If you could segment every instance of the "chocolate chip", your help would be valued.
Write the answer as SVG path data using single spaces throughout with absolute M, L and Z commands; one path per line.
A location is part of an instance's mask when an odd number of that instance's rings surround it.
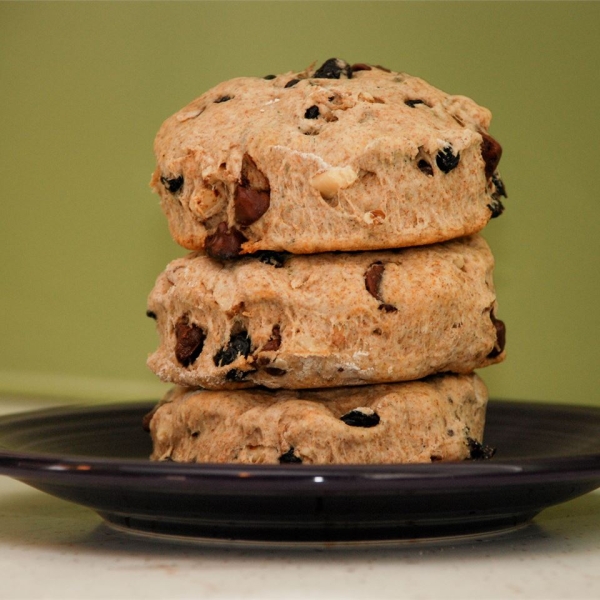
M 157 316 L 156 313 L 150 310 L 147 310 L 146 312 L 146 316 L 149 318 L 156 320 L 157 320 Z
M 318 106 L 314 105 L 305 110 L 304 118 L 309 119 L 316 119 L 319 117 L 320 113 Z
M 281 325 L 277 324 L 273 326 L 271 336 L 267 343 L 263 346 L 262 351 L 275 351 L 279 349 L 281 345 L 281 335 L 280 326 Z
M 482 137 L 481 152 L 482 157 L 485 163 L 485 174 L 487 178 L 492 177 L 497 167 L 502 155 L 502 147 L 495 139 L 488 134 L 482 131 L 479 131 Z
M 352 410 L 339 418 L 347 425 L 355 427 L 360 427 L 369 428 L 378 425 L 380 421 L 379 415 L 371 409 L 365 408 L 358 408 Z
M 240 231 L 233 227 L 228 230 L 227 223 L 223 222 L 217 226 L 216 232 L 206 237 L 204 247 L 207 254 L 211 257 L 216 259 L 225 260 L 232 259 L 238 257 L 241 251 L 241 246 L 248 240 Z
M 234 214 L 236 222 L 240 225 L 244 227 L 251 225 L 264 215 L 270 206 L 270 192 L 258 190 L 240 185 L 236 189 L 234 197 Z
M 378 306 L 378 310 L 388 313 L 398 312 L 398 308 L 391 304 L 383 303 Z
M 496 452 L 496 448 L 493 448 L 487 445 L 483 445 L 479 442 L 471 438 L 467 438 L 467 444 L 469 448 L 470 452 L 470 458 L 474 460 L 481 460 L 490 459 L 494 456 Z
M 448 437 L 452 437 L 456 434 L 455 433 L 452 429 L 448 429 L 447 432 Z
M 349 64 L 342 60 L 335 58 L 331 58 L 324 62 L 322 66 L 314 73 L 313 77 L 316 78 L 339 79 L 343 76 L 350 78 L 352 77 L 352 69 Z
M 442 457 L 438 455 L 431 455 L 430 457 L 430 461 L 433 462 L 437 462 L 442 461 Z
M 301 79 L 292 79 L 285 84 L 284 88 L 290 88 L 296 85 L 300 80 Z
M 221 103 L 226 102 L 232 99 L 232 97 L 227 95 L 225 95 L 216 100 L 215 99 L 215 103 Z
M 271 74 L 264 76 L 263 79 L 268 80 L 272 80 L 276 78 L 276 75 L 272 74 Z
M 279 457 L 279 464 L 298 464 L 302 463 L 302 459 L 294 454 L 294 448 L 290 446 L 290 449 Z
M 419 99 L 408 99 L 410 100 L 405 100 L 405 104 L 410 107 L 414 108 L 416 105 L 421 104 L 426 104 L 423 100 Z
M 417 167 L 418 167 L 420 171 L 429 176 L 433 176 L 434 174 L 433 168 L 431 164 L 426 160 L 424 159 L 420 159 L 417 163 Z
M 277 377 L 285 375 L 287 371 L 283 369 L 272 367 L 267 367 L 263 370 L 269 375 Z
M 381 261 L 374 262 L 368 268 L 364 275 L 366 290 L 376 299 L 381 300 L 380 293 L 380 286 L 382 277 L 385 267 Z
M 235 382 L 239 382 L 243 381 L 249 374 L 256 371 L 243 371 L 239 369 L 231 369 L 226 373 L 225 378 L 228 381 Z
M 247 331 L 243 330 L 235 334 L 232 334 L 226 347 L 221 348 L 213 358 L 215 366 L 220 367 L 233 363 L 238 356 L 242 355 L 246 357 L 250 354 L 251 348 L 251 340 Z
M 179 319 L 174 328 L 176 340 L 175 353 L 176 359 L 182 366 L 187 367 L 195 362 L 199 355 L 201 354 L 206 336 L 204 330 L 194 323 L 190 324 L 187 317 L 185 316 Z
M 490 317 L 495 328 L 496 332 L 496 341 L 494 347 L 490 353 L 488 354 L 488 358 L 494 358 L 501 354 L 505 348 L 506 340 L 506 327 L 503 321 L 496 318 L 492 311 L 490 313 Z
M 288 253 L 271 251 L 260 251 L 253 255 L 262 263 L 274 266 L 276 268 L 282 268 L 288 256 Z
M 436 163 L 439 169 L 444 173 L 448 173 L 458 166 L 460 159 L 460 153 L 453 155 L 453 150 L 451 145 L 447 145 L 441 150 L 437 152 L 436 159 Z
M 371 70 L 373 69 L 370 65 L 363 63 L 356 63 L 351 66 L 351 69 L 353 73 L 358 71 Z
M 496 190 L 495 194 L 501 197 L 507 198 L 506 188 L 502 180 L 496 171 L 492 176 L 492 182 L 495 186 Z
M 182 187 L 185 179 L 181 175 L 175 178 L 169 178 L 161 176 L 160 179 L 161 182 L 167 190 L 171 193 L 175 193 L 179 191 Z
M 201 432 L 197 431 L 193 431 L 195 432 L 191 432 L 190 435 L 192 438 L 196 438 L 199 437 L 199 433 Z

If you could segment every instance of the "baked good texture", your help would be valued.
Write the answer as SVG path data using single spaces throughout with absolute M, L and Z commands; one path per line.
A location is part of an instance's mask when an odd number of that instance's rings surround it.
M 476 374 L 436 376 L 420 381 L 353 388 L 296 391 L 255 389 L 226 392 L 177 388 L 156 408 L 149 425 L 153 443 L 152 459 L 182 462 L 345 464 L 408 463 L 469 459 L 473 450 L 481 449 L 488 390 Z
M 219 261 L 198 253 L 174 260 L 159 277 L 148 299 L 148 314 L 156 319 L 160 342 L 157 350 L 148 358 L 148 365 L 163 381 L 212 389 L 231 389 L 261 385 L 271 388 L 300 389 L 414 380 L 439 372 L 465 373 L 504 360 L 504 324 L 495 317 L 496 300 L 492 277 L 494 260 L 483 237 L 476 235 L 440 244 L 389 251 L 352 253 L 326 253 L 308 256 L 265 253 L 232 261 Z
M 362 251 L 430 244 L 478 232 L 504 209 L 500 198 L 507 195 L 497 170 L 502 148 L 488 133 L 491 113 L 467 97 L 447 94 L 416 77 L 362 64 L 352 66 L 332 58 L 320 67 L 263 78 L 245 76 L 221 83 L 163 122 L 154 144 L 157 166 L 150 184 L 160 196 L 173 238 L 184 247 L 224 259 L 261 250 L 286 251 L 299 254 L 332 251 Z

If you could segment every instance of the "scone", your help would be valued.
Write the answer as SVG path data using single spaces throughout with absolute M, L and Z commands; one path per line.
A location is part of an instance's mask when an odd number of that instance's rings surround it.
M 389 251 L 352 253 L 328 253 L 306 256 L 265 253 L 232 261 L 219 261 L 198 253 L 173 261 L 159 277 L 148 301 L 148 315 L 156 319 L 160 340 L 159 348 L 149 357 L 148 365 L 163 381 L 212 389 L 231 389 L 260 385 L 272 388 L 301 389 L 415 380 L 440 372 L 468 373 L 504 359 L 504 324 L 496 318 L 496 298 L 492 279 L 493 257 L 483 237 L 476 235 L 440 244 Z
M 345 464 L 406 463 L 460 460 L 473 456 L 482 457 L 492 452 L 481 445 L 488 391 L 477 374 L 435 376 L 421 381 L 354 388 L 300 391 L 254 389 L 225 392 L 176 388 L 148 419 L 153 443 L 152 459 L 182 462 Z
M 159 195 L 174 239 L 183 246 L 224 260 L 260 250 L 285 251 L 298 254 L 334 251 L 363 251 L 431 244 L 478 232 L 503 209 L 501 198 L 507 194 L 497 170 L 502 147 L 488 134 L 491 113 L 465 96 L 448 95 L 414 76 L 364 64 L 350 66 L 343 61 L 332 58 L 319 68 L 268 77 L 242 77 L 219 84 L 165 121 L 155 140 L 156 169 L 150 184 Z

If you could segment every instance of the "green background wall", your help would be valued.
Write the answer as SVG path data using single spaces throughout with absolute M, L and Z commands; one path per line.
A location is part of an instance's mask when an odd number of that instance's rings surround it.
M 420 76 L 448 92 L 468 95 L 494 112 L 491 132 L 505 147 L 500 170 L 509 192 L 506 212 L 484 230 L 497 259 L 496 278 L 501 318 L 507 322 L 509 355 L 505 364 L 481 371 L 494 397 L 600 404 L 599 384 L 599 182 L 600 4 L 592 2 L 215 2 L 0 3 L 0 250 L 0 392 L 105 400 L 158 397 L 166 389 L 144 366 L 157 341 L 153 323 L 145 317 L 145 299 L 160 270 L 183 251 L 171 241 L 157 199 L 147 187 L 154 164 L 151 142 L 162 120 L 219 81 L 234 77 L 302 69 L 310 63 L 338 55 L 351 62 L 372 62 Z

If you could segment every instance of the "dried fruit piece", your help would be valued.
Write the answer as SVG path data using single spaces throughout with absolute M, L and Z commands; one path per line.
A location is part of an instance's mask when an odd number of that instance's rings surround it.
M 205 242 L 205 250 L 208 255 L 213 258 L 223 260 L 233 259 L 239 256 L 242 244 L 248 240 L 240 231 L 233 227 L 229 229 L 226 222 L 222 222 L 217 227 L 216 231 L 212 234 L 206 237 Z
M 494 347 L 490 353 L 488 354 L 488 358 L 494 358 L 501 354 L 504 350 L 506 342 L 506 327 L 504 322 L 496 318 L 492 311 L 490 313 L 490 317 L 495 328 L 496 332 L 496 342 Z
M 227 95 L 225 95 L 216 100 L 215 99 L 215 103 L 221 103 L 226 102 L 232 99 L 232 97 Z
M 304 118 L 309 119 L 316 119 L 318 118 L 320 114 L 318 106 L 314 105 L 305 110 Z
M 381 261 L 377 261 L 369 266 L 364 276 L 366 290 L 376 299 L 381 301 L 380 292 L 380 286 L 382 277 L 385 267 Z
M 302 459 L 294 454 L 294 448 L 290 446 L 290 449 L 279 457 L 279 464 L 298 464 L 302 463 Z
M 199 355 L 201 354 L 206 336 L 204 330 L 197 325 L 189 322 L 187 316 L 183 316 L 177 322 L 174 329 L 176 341 L 175 352 L 176 359 L 182 366 L 187 367 L 195 362 Z
M 504 210 L 504 206 L 499 197 L 493 195 L 492 200 L 487 206 L 491 212 L 491 218 L 496 218 L 502 214 Z
M 339 418 L 347 425 L 357 427 L 362 427 L 369 428 L 378 425 L 380 421 L 380 418 L 378 414 L 370 408 L 366 407 L 359 407 L 354 409 Z
M 268 251 L 260 251 L 253 255 L 262 263 L 274 266 L 276 268 L 282 268 L 289 253 L 282 252 Z
M 470 458 L 474 460 L 483 460 L 490 459 L 494 456 L 496 452 L 496 448 L 493 448 L 487 445 L 484 445 L 477 441 L 471 438 L 467 438 L 467 444 L 469 448 L 470 452 Z
M 147 432 L 150 432 L 150 424 L 156 412 L 160 406 L 160 404 L 156 404 L 148 413 L 146 413 L 142 419 L 142 429 Z
M 265 76 L 264 75 L 263 79 L 268 80 L 272 80 L 276 78 L 276 75 L 272 74 L 269 74 Z
M 352 78 L 352 69 L 348 63 L 340 59 L 334 58 L 330 58 L 324 62 L 322 66 L 314 73 L 313 77 L 316 78 L 339 79 L 343 76 L 348 78 Z
M 487 178 L 492 177 L 497 167 L 502 155 L 502 147 L 495 139 L 488 134 L 482 131 L 479 131 L 482 137 L 481 154 L 485 164 L 485 174 Z
M 284 88 L 290 88 L 294 86 L 298 83 L 299 83 L 300 79 L 292 79 L 285 84 Z
M 433 176 L 434 174 L 433 168 L 431 164 L 426 160 L 425 159 L 421 159 L 417 162 L 417 166 L 421 172 L 422 172 L 428 176 Z
M 416 105 L 421 104 L 426 104 L 423 100 L 419 99 L 407 99 L 409 100 L 405 100 L 405 104 L 410 107 L 414 108 Z
M 285 375 L 287 371 L 283 369 L 272 367 L 267 367 L 263 370 L 269 375 L 277 377 Z
M 237 357 L 241 355 L 246 357 L 250 354 L 251 348 L 251 340 L 246 330 L 243 330 L 235 334 L 232 334 L 226 347 L 221 348 L 213 358 L 215 366 L 220 367 L 228 365 L 234 362 Z
M 281 345 L 281 335 L 280 326 L 281 325 L 277 324 L 273 326 L 271 336 L 267 343 L 263 346 L 262 351 L 275 351 L 279 349 Z
M 243 381 L 250 373 L 255 372 L 254 370 L 250 371 L 243 371 L 239 369 L 231 369 L 226 373 L 225 378 L 227 381 L 238 382 Z
M 391 313 L 396 312 L 399 310 L 394 305 L 386 303 L 383 303 L 378 306 L 378 310 L 383 311 L 381 312 Z
M 270 195 L 269 191 L 262 191 L 240 185 L 236 189 L 234 197 L 234 214 L 236 222 L 240 225 L 244 227 L 251 225 L 266 213 L 270 206 Z
M 150 310 L 147 310 L 146 312 L 146 316 L 149 318 L 156 320 L 157 320 L 157 316 L 156 313 Z
M 185 179 L 181 175 L 175 178 L 168 178 L 163 176 L 159 177 L 161 182 L 167 190 L 171 193 L 175 193 L 179 191 L 182 187 Z
M 507 198 L 506 188 L 502 180 L 497 172 L 494 172 L 491 179 L 496 189 L 495 195 Z
M 436 159 L 436 163 L 439 169 L 444 173 L 448 173 L 458 166 L 460 159 L 460 152 L 454 155 L 452 145 L 447 145 L 441 150 L 437 152 Z

